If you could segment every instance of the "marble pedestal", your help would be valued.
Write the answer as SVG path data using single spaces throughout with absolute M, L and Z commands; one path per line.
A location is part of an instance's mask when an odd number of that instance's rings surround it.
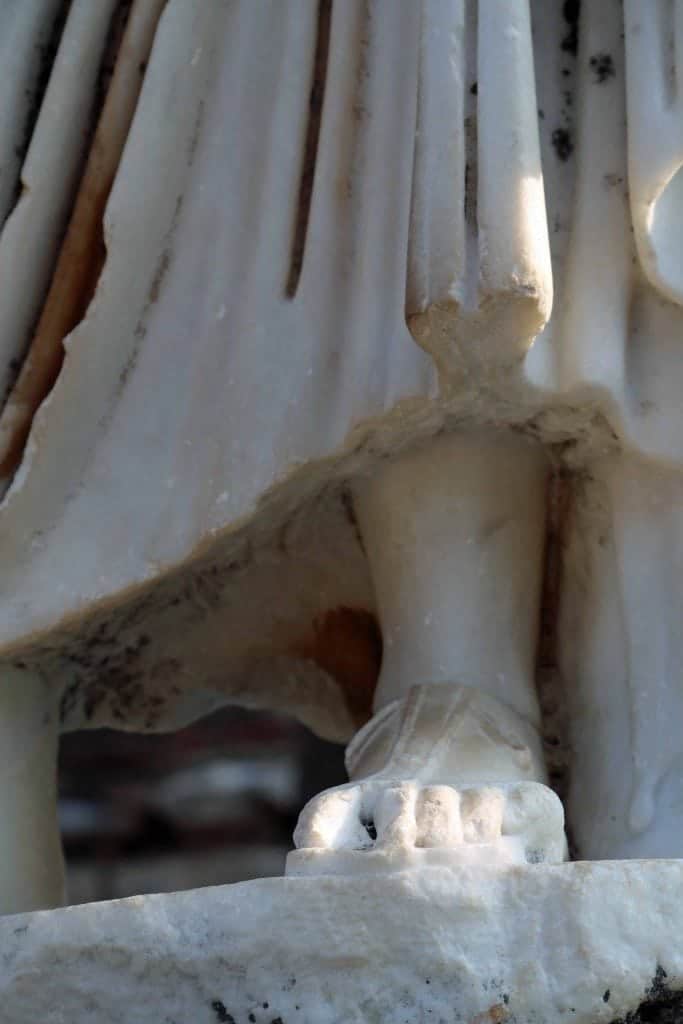
M 683 1019 L 683 861 L 632 861 L 529 866 L 505 870 L 428 868 L 377 875 L 269 879 L 167 895 L 157 895 L 8 917 L 0 920 L 0 1018 L 4 1024 L 149 1024 L 351 1024 L 357 1022 L 392 1024 L 594 1024 L 610 1022 L 669 1024 Z

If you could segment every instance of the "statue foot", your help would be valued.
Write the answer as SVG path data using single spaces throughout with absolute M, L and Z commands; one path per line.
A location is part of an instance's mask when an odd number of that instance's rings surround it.
M 567 855 L 563 806 L 555 793 L 542 783 L 543 769 L 534 727 L 499 702 L 472 688 L 452 683 L 415 687 L 405 699 L 394 702 L 375 716 L 353 741 L 347 752 L 347 766 L 354 781 L 316 796 L 303 809 L 293 838 L 298 849 L 288 857 L 287 874 L 318 874 L 398 869 L 426 864 L 502 866 L 564 861 Z
M 375 851 L 393 855 L 416 851 L 436 850 L 445 852 L 448 863 L 504 865 L 561 861 L 565 859 L 564 816 L 561 803 L 555 793 L 541 783 L 527 782 L 457 786 L 424 783 L 418 780 L 381 778 L 352 783 L 324 792 L 309 802 L 302 812 L 293 838 L 299 851 Z

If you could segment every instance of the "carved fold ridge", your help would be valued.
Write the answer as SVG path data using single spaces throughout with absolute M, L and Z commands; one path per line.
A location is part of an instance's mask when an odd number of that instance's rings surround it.
M 119 0 L 91 3 L 87 0 L 73 0 L 59 38 L 53 65 L 49 64 L 50 48 L 45 52 L 43 74 L 48 80 L 44 94 L 36 99 L 39 109 L 20 174 L 18 199 L 3 225 L 0 235 L 0 399 L 2 405 L 16 378 L 42 307 L 71 209 L 90 138 L 89 125 L 97 110 L 98 88 L 111 23 Z M 32 0 L 26 4 L 12 5 L 20 14 L 15 28 L 21 35 L 22 21 L 36 18 L 39 6 Z M 56 4 L 43 4 L 42 18 L 56 14 Z M 13 113 L 19 117 L 21 104 L 13 106 Z M 13 66 L 2 63 L 7 75 Z M 3 182 L 7 164 L 3 161 Z
M 22 193 L 21 170 L 36 124 L 49 79 L 50 61 L 59 45 L 70 0 L 31 0 L 22 4 L 3 4 L 0 10 L 0 61 L 4 75 L 2 102 L 0 108 L 0 229 Z
M 630 200 L 636 243 L 642 267 L 648 279 L 670 301 L 683 305 L 683 262 L 681 258 L 681 238 L 683 234 L 683 94 L 681 87 L 683 52 L 683 9 L 679 2 L 665 2 L 652 5 L 643 0 L 626 0 L 624 7 L 626 40 L 628 120 L 628 153 Z
M 82 319 L 93 295 L 106 255 L 102 226 L 105 208 L 130 128 L 158 22 L 167 0 L 152 0 L 142 4 L 137 0 L 132 6 L 116 58 L 112 77 L 92 141 L 65 237 L 62 243 L 39 320 L 17 378 L 0 413 L 0 480 L 9 480 L 20 463 L 35 413 L 55 383 L 64 357 L 63 341 Z
M 332 0 L 318 0 L 317 30 L 310 91 L 308 123 L 302 161 L 301 177 L 292 245 L 289 270 L 285 287 L 285 293 L 290 299 L 296 295 L 303 262 L 318 149 L 320 138 L 320 128 L 325 92 L 332 12 Z
M 445 5 L 435 0 L 421 4 L 421 54 L 415 160 L 412 191 L 407 302 L 408 321 L 415 338 L 446 367 L 455 370 L 459 364 L 476 365 L 480 374 L 521 360 L 551 314 L 553 285 L 540 151 L 529 2 L 510 5 L 493 0 Z

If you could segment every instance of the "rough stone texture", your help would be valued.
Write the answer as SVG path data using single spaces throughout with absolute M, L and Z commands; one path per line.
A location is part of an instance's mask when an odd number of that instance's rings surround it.
M 373 1022 L 484 1024 L 596 1024 L 600 1022 L 671 1022 L 683 1019 L 683 951 L 681 947 L 683 862 L 632 861 L 515 868 L 504 871 L 430 869 L 371 878 L 270 879 L 170 895 L 159 895 L 5 918 L 0 923 L 0 991 L 3 1023 L 98 1024 L 285 1024 Z

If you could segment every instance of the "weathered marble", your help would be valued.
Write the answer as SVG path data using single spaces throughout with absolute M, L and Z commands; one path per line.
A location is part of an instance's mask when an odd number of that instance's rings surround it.
M 3 1024 L 120 1024 L 430 1024 L 603 1024 L 620 1021 L 673 1024 L 683 1017 L 683 904 L 675 895 L 683 886 L 683 866 L 679 862 L 634 862 L 545 866 L 501 870 L 431 868 L 381 877 L 274 879 L 5 918 L 0 921 L 0 996 Z M 645 999 L 650 1001 L 646 1014 L 627 1018 Z
M 504 865 L 563 861 L 566 856 L 563 807 L 559 799 L 543 782 L 546 776 L 535 727 L 500 702 L 466 686 L 442 683 L 414 687 L 405 698 L 386 706 L 356 736 L 347 750 L 347 767 L 352 781 L 313 798 L 302 812 L 294 835 L 297 851 L 288 855 L 287 874 L 372 873 L 432 863 Z
M 623 857 L 683 857 L 681 813 L 683 790 L 683 587 L 683 474 L 679 469 L 624 455 L 597 460 L 575 485 L 565 524 L 559 635 L 560 654 L 573 753 L 570 774 L 569 813 L 579 854 L 586 858 Z
M 472 686 L 541 731 L 533 667 L 542 613 L 561 669 L 572 751 L 569 810 L 580 853 L 604 857 L 679 853 L 680 644 L 678 630 L 682 421 L 681 103 L 677 77 L 683 51 L 682 5 L 662 0 L 585 0 L 579 4 L 493 0 L 293 0 L 289 3 L 135 0 L 128 27 L 149 12 L 142 51 L 110 53 L 113 1 L 73 0 L 23 163 L 11 127 L 27 110 L 23 84 L 37 75 L 36 55 L 11 61 L 12 83 L 0 111 L 0 145 L 6 157 L 0 247 L 0 447 L 0 685 L 4 730 L 41 756 L 31 765 L 8 756 L 2 803 L 20 823 L 53 797 L 57 729 L 106 726 L 146 730 L 174 728 L 228 700 L 289 710 L 330 738 L 343 739 L 416 685 Z M 52 309 L 62 307 L 59 267 L 88 235 L 97 253 L 76 276 L 82 305 L 55 342 L 54 384 L 29 403 L 21 379 L 39 365 L 41 302 L 53 273 Z M 47 32 L 57 8 L 47 0 L 0 6 L 18 55 Z M 432 835 L 455 837 L 462 778 L 399 777 L 408 806 L 424 782 L 448 787 L 429 806 L 441 823 Z M 567 519 L 551 524 L 564 550 L 552 579 L 545 564 L 549 476 L 573 492 Z M 3 833 L 0 906 L 13 908 L 24 838 L 10 827 Z M 112 146 L 111 180 L 83 222 L 80 203 L 99 144 Z M 493 755 L 467 785 L 500 787 L 490 808 L 504 805 L 509 785 Z M 60 878 L 36 857 L 37 873 L 56 893 Z M 126 116 L 107 121 L 110 99 L 123 95 Z M 542 758 L 536 755 L 529 785 L 543 786 Z M 490 438 L 471 454 L 471 436 Z M 353 802 L 368 780 L 352 781 Z M 110 90 L 98 116 L 99 90 Z
M 34 417 L 30 438 L 0 510 L 0 649 L 4 664 L 25 659 L 61 692 L 64 728 L 122 724 L 141 729 L 171 727 L 226 700 L 289 708 L 329 737 L 348 738 L 369 712 L 370 689 L 328 656 L 329 616 L 351 608 L 343 638 L 372 684 L 378 667 L 366 626 L 377 612 L 372 584 L 349 510 L 349 484 L 410 444 L 475 423 L 520 430 L 540 439 L 574 468 L 621 446 L 670 463 L 683 458 L 679 409 L 681 312 L 675 283 L 678 111 L 661 54 L 677 55 L 678 22 L 671 4 L 585 0 L 578 22 L 573 4 L 372 0 L 337 4 L 324 31 L 315 0 L 283 4 L 168 1 L 161 16 L 134 117 L 100 228 L 107 255 L 85 315 L 66 341 L 67 355 L 55 386 Z M 2 228 L 0 252 L 16 252 L 12 234 L 38 203 L 58 201 L 57 177 L 46 191 L 34 179 L 31 149 L 19 181 L 26 189 Z M 48 90 L 69 127 L 80 115 L 61 78 L 86 4 L 74 4 Z M 46 285 L 40 265 L 28 262 L 18 291 L 8 276 L 0 293 L 0 322 Z M 32 340 L 27 318 L 22 331 L 2 351 L 1 375 Z M 24 34 L 47 18 L 48 0 L 26 0 Z M 317 116 L 317 147 L 307 155 L 307 132 Z M 81 66 L 79 103 L 92 92 Z M 303 215 L 307 217 L 301 253 L 294 244 Z M 54 232 L 44 220 L 42 256 Z M 308 106 L 312 79 L 321 109 Z M 315 65 L 321 35 L 328 59 Z
M 534 682 L 534 664 L 538 634 L 547 459 L 541 447 L 522 438 L 491 432 L 461 432 L 436 439 L 396 459 L 355 483 L 354 494 L 358 525 L 373 576 L 384 643 L 382 667 L 374 699 L 375 717 L 355 736 L 346 753 L 350 783 L 312 799 L 302 814 L 294 838 L 299 850 L 288 858 L 288 872 L 378 871 L 384 854 L 392 864 L 429 862 L 505 864 L 562 860 L 566 854 L 563 807 L 548 787 L 539 733 L 540 713 Z

